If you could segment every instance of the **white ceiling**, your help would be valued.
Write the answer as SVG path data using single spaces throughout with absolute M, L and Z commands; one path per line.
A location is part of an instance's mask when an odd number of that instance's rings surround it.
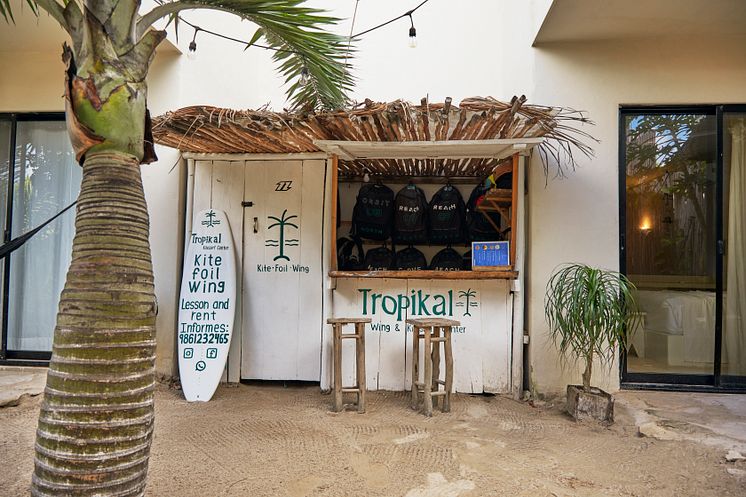
M 669 37 L 691 38 L 694 43 L 698 37 L 729 37 L 746 35 L 746 0 L 554 0 L 534 40 L 534 46 L 548 43 L 582 41 L 639 39 Z

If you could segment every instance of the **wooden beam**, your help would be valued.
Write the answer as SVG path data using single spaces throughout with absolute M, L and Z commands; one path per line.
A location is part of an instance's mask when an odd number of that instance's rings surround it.
M 340 142 L 338 143 L 330 144 L 327 150 L 330 154 L 336 155 L 340 157 L 344 160 L 351 161 L 355 159 L 356 157 L 348 152 L 343 146 L 348 142 Z
M 517 223 L 518 191 L 519 158 L 519 153 L 514 153 L 512 159 L 512 195 L 510 227 L 511 227 L 509 253 L 509 261 L 511 265 L 515 265 Z
M 284 153 L 206 153 L 182 152 L 182 158 L 196 160 L 223 161 L 278 161 L 299 160 L 326 159 L 330 156 L 325 152 Z
M 434 140 L 402 142 L 398 141 L 352 141 L 330 140 L 315 140 L 314 145 L 325 151 L 338 154 L 343 160 L 362 159 L 463 159 L 480 158 L 503 159 L 514 154 L 516 148 L 526 151 L 543 142 L 543 138 L 516 138 L 512 139 L 465 140 Z
M 443 184 L 450 183 L 454 185 L 460 184 L 473 185 L 480 183 L 483 176 L 416 176 L 416 180 L 418 184 Z M 370 174 L 371 181 L 375 180 L 379 180 L 384 183 L 393 184 L 407 184 L 413 180 L 413 176 L 395 176 L 375 174 Z M 341 176 L 339 181 L 343 183 L 364 183 L 364 176 Z

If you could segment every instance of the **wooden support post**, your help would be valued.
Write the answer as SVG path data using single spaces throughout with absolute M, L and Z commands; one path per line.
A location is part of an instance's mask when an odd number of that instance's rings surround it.
M 510 223 L 511 229 L 510 236 L 509 259 L 509 264 L 514 266 L 516 262 L 515 257 L 516 252 L 517 228 L 518 195 L 523 193 L 518 191 L 519 158 L 519 154 L 517 153 L 512 155 L 512 187 L 511 216 Z
M 433 408 L 432 398 L 431 394 L 432 390 L 432 384 L 433 366 L 431 352 L 431 348 L 432 344 L 431 339 L 431 331 L 434 327 L 430 326 L 424 329 L 424 360 L 425 364 L 424 371 L 424 392 L 423 399 L 424 405 L 423 409 L 426 416 L 431 417 Z
M 436 392 L 438 391 L 440 386 L 438 382 L 440 374 L 440 347 L 441 343 L 439 339 L 441 335 L 440 336 L 441 327 L 434 326 L 432 329 L 433 333 L 432 337 L 437 340 L 432 341 L 432 349 L 431 353 L 432 363 L 432 390 Z M 438 407 L 438 399 L 436 396 L 433 400 L 433 407 Z
M 331 262 L 330 266 L 331 270 L 337 270 L 337 213 L 338 191 L 338 157 L 336 154 L 331 156 L 331 197 L 332 201 L 331 210 Z
M 416 410 L 418 407 L 418 388 L 417 384 L 419 380 L 419 338 L 420 330 L 418 326 L 413 326 L 412 335 L 413 342 L 412 347 L 412 375 L 411 398 L 411 408 Z
M 342 323 L 333 323 L 333 330 L 334 334 L 333 343 L 334 383 L 334 410 L 339 413 L 343 408 L 342 381 L 342 341 L 341 337 L 342 333 Z
M 453 385 L 453 359 L 451 338 L 452 330 L 451 326 L 444 327 L 445 339 L 445 343 L 444 343 L 446 367 L 445 378 L 445 395 L 443 400 L 442 409 L 443 412 L 450 412 L 450 398 Z
M 355 323 L 356 343 L 356 370 L 358 394 L 358 413 L 365 413 L 366 374 L 365 367 L 365 323 Z

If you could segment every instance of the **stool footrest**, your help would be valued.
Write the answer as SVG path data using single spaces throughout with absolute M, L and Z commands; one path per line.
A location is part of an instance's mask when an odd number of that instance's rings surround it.
M 437 390 L 439 391 L 434 391 L 430 392 L 430 395 L 433 396 L 444 396 L 449 392 L 447 392 L 444 390 Z
M 341 389 L 342 393 L 360 393 L 360 389 L 356 387 L 354 388 L 343 388 Z
M 415 382 L 415 386 L 420 390 L 424 390 L 424 383 L 420 382 Z M 445 381 L 441 380 L 437 380 L 437 381 L 433 383 L 433 387 L 438 386 L 436 385 L 441 385 L 445 386 Z M 441 393 L 438 393 L 438 395 L 443 395 L 445 394 L 445 390 L 440 390 Z M 437 390 L 433 390 L 433 395 L 435 395 Z
M 351 338 L 358 339 L 360 338 L 360 335 L 356 334 L 343 334 L 339 337 L 342 339 L 347 339 Z

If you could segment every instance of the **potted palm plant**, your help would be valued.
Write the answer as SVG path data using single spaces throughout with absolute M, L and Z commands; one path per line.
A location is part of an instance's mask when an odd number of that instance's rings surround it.
M 553 340 L 565 358 L 575 361 L 582 361 L 585 367 L 582 376 L 583 385 L 567 385 L 567 411 L 575 420 L 590 419 L 613 422 L 613 396 L 598 388 L 591 387 L 591 377 L 594 358 L 599 358 L 602 364 L 611 364 L 618 346 L 626 348 L 628 341 L 628 330 L 634 330 L 640 316 L 633 293 L 636 288 L 625 276 L 617 272 L 596 268 L 583 264 L 574 263 L 560 266 L 552 275 L 547 285 L 545 301 L 545 313 Z

